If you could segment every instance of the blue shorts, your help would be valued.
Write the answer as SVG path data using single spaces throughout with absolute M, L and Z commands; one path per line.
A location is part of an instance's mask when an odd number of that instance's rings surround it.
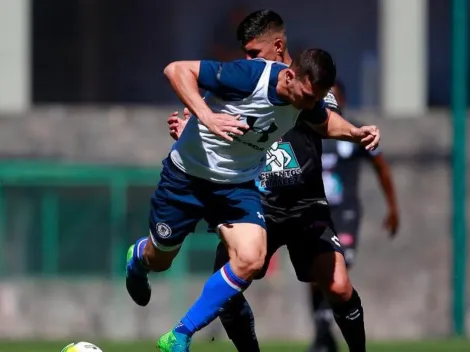
M 195 231 L 195 227 L 200 220 L 206 220 L 210 228 L 215 229 L 219 224 L 254 223 L 266 229 L 260 195 L 254 181 L 238 184 L 219 184 L 188 175 L 177 168 L 168 156 L 163 162 L 160 181 L 151 199 L 151 207 L 149 219 L 149 225 L 153 243 L 159 248 L 170 250 L 177 248 L 181 245 L 187 235 Z

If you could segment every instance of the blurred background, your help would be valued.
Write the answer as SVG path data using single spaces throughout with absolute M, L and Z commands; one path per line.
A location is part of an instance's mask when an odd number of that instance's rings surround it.
M 465 207 L 468 203 L 465 168 L 469 161 L 465 145 L 469 74 L 466 47 L 469 36 L 465 20 L 470 8 L 467 0 L 322 0 L 310 1 L 252 0 L 248 2 L 233 0 L 116 1 L 104 0 L 0 0 L 0 339 L 99 340 L 154 339 L 169 328 L 194 299 L 211 270 L 217 239 L 203 231 L 189 238 L 170 273 L 152 276 L 154 296 L 149 309 L 137 308 L 127 296 L 124 286 L 124 259 L 128 245 L 148 232 L 149 197 L 158 180 L 160 166 L 172 143 L 165 121 L 172 111 L 182 109 L 161 71 L 172 60 L 212 58 L 227 60 L 242 56 L 235 34 L 236 25 L 251 11 L 267 7 L 280 13 L 286 22 L 291 53 L 307 47 L 321 47 L 331 52 L 337 63 L 338 75 L 347 87 L 349 107 L 345 114 L 365 123 L 378 124 L 383 134 L 382 148 L 392 167 L 401 213 L 401 230 L 396 240 L 390 241 L 381 226 L 387 208 L 372 170 L 364 166 L 361 179 L 361 192 L 364 210 L 359 257 L 351 276 L 363 298 L 370 340 L 425 340 L 465 334 L 466 310 L 466 242 Z M 306 341 L 313 332 L 305 287 L 297 282 L 285 252 L 280 252 L 267 279 L 252 286 L 248 292 L 257 320 L 257 331 L 263 340 Z M 215 324 L 201 332 L 200 338 L 226 339 Z M 6 347 L 0 343 L 0 351 L 20 351 L 19 347 Z M 435 351 L 451 351 L 443 346 Z

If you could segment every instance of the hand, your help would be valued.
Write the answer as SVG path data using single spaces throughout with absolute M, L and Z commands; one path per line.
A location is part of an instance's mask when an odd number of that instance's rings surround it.
M 186 108 L 184 108 L 183 113 L 183 118 L 179 118 L 179 113 L 178 111 L 174 111 L 169 117 L 167 121 L 167 122 L 169 126 L 169 131 L 170 135 L 174 140 L 178 140 L 180 137 L 191 115 L 190 111 Z
M 365 149 L 370 151 L 374 150 L 378 147 L 380 139 L 380 131 L 376 126 L 372 125 L 370 126 L 363 126 L 359 128 L 355 128 L 351 130 L 351 134 L 361 145 L 365 147 Z
M 384 228 L 389 231 L 389 234 L 392 239 L 396 236 L 399 226 L 399 218 L 398 211 L 393 209 L 391 210 L 390 210 L 388 214 L 384 220 L 383 225 Z
M 240 121 L 240 115 L 235 116 L 223 113 L 211 113 L 203 117 L 199 117 L 200 121 L 214 134 L 223 138 L 229 141 L 233 141 L 232 135 L 242 135 L 250 128 L 245 122 Z

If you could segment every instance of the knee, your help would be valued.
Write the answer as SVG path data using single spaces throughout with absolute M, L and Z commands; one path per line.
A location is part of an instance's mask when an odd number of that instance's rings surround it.
M 260 249 L 250 249 L 242 252 L 237 253 L 234 258 L 231 258 L 231 263 L 232 269 L 236 275 L 243 279 L 248 280 L 253 279 L 256 274 L 262 270 L 266 256 L 266 252 Z
M 335 278 L 328 286 L 326 292 L 329 299 L 331 301 L 339 303 L 346 302 L 351 298 L 353 292 L 353 288 L 348 276 L 346 275 L 341 275 Z

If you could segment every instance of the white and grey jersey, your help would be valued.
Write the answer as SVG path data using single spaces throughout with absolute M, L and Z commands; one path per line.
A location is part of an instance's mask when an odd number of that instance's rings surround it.
M 193 176 L 219 183 L 241 183 L 253 180 L 264 170 L 266 161 L 266 152 L 271 145 L 294 126 L 299 116 L 299 111 L 281 99 L 277 94 L 276 88 L 280 71 L 286 68 L 285 64 L 259 59 L 254 60 L 239 60 L 227 63 L 223 63 L 211 61 L 201 61 L 198 80 L 199 86 L 207 91 L 205 99 L 212 111 L 237 115 L 251 127 L 243 136 L 234 136 L 234 141 L 230 142 L 215 135 L 194 116 L 191 117 L 179 140 L 175 143 L 170 154 L 173 163 L 184 172 Z M 313 124 L 324 122 L 312 120 Z M 318 119 L 318 113 L 313 115 Z

